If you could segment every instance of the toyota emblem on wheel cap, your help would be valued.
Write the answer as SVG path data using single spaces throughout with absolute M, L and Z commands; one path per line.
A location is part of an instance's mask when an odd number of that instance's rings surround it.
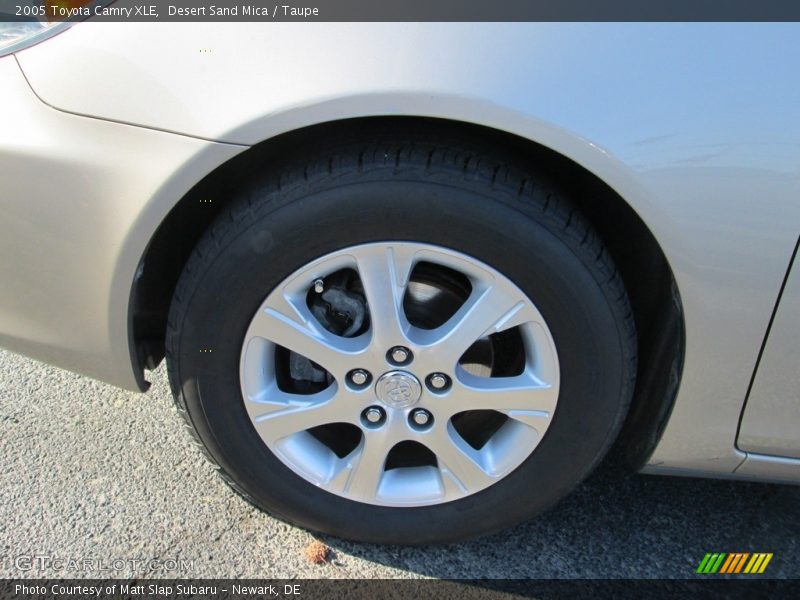
M 390 407 L 398 408 L 402 408 L 410 406 L 414 404 L 419 400 L 421 393 L 421 386 L 417 378 L 409 373 L 402 371 L 392 371 L 386 373 L 380 377 L 376 385 L 376 393 L 379 400 Z

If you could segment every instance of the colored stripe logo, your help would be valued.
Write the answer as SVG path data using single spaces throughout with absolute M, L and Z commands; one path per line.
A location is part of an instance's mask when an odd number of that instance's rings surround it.
M 762 574 L 766 569 L 773 556 L 773 553 L 706 553 L 704 557 L 697 568 L 696 573 L 701 574 Z

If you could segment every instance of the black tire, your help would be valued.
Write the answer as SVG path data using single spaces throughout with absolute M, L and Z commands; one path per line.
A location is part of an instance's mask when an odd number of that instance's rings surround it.
M 636 340 L 633 317 L 621 278 L 598 236 L 571 203 L 540 175 L 500 153 L 485 156 L 469 144 L 432 142 L 425 135 L 386 136 L 382 143 L 349 144 L 284 167 L 272 177 L 254 180 L 227 208 L 196 248 L 179 281 L 169 315 L 166 345 L 169 376 L 177 406 L 226 480 L 253 503 L 277 517 L 312 530 L 370 543 L 424 544 L 456 541 L 505 528 L 541 512 L 573 489 L 600 461 L 617 435 L 631 399 L 636 369 Z M 346 246 L 386 240 L 410 240 L 445 246 L 486 262 L 509 278 L 531 298 L 548 323 L 559 355 L 561 384 L 557 413 L 539 446 L 516 470 L 492 486 L 460 500 L 426 507 L 392 508 L 354 502 L 315 487 L 286 467 L 258 437 L 244 408 L 239 383 L 239 360 L 244 333 L 262 300 L 283 278 L 316 258 Z

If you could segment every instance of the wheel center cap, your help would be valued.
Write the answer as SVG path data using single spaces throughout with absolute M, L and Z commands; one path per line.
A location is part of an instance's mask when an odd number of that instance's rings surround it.
M 412 405 L 418 402 L 420 398 L 422 389 L 419 380 L 408 372 L 398 370 L 385 373 L 378 380 L 376 384 L 376 393 L 379 400 L 388 406 L 395 408 L 404 408 Z

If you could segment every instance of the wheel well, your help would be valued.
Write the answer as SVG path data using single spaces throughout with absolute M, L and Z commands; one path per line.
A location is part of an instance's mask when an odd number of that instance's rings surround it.
M 225 206 L 232 190 L 270 165 L 274 168 L 303 154 L 304 150 L 359 139 L 373 139 L 382 132 L 419 128 L 436 140 L 466 139 L 490 150 L 495 149 L 545 173 L 572 197 L 601 236 L 621 272 L 634 310 L 639 350 L 637 382 L 633 403 L 617 445 L 634 467 L 639 467 L 651 454 L 669 417 L 682 369 L 684 335 L 681 303 L 671 270 L 661 249 L 650 231 L 627 202 L 596 176 L 562 155 L 524 138 L 473 124 L 415 117 L 370 117 L 321 124 L 283 134 L 254 146 L 209 174 L 180 199 L 156 231 L 143 256 L 132 291 L 131 333 L 137 370 L 154 369 L 164 357 L 164 340 L 168 310 L 179 277 L 195 245 Z

